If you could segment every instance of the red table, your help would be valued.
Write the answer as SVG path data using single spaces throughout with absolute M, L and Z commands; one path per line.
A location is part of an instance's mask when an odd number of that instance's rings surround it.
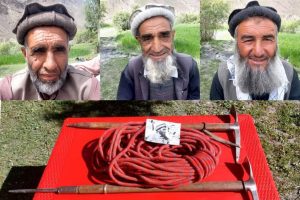
M 67 124 L 77 122 L 118 122 L 143 121 L 147 118 L 164 120 L 173 122 L 186 123 L 196 123 L 203 122 L 216 123 L 233 122 L 233 118 L 228 116 L 169 116 L 153 117 L 149 116 L 147 117 L 118 117 L 96 118 L 69 118 L 65 120 L 60 134 L 55 145 L 43 175 L 39 184 L 39 188 L 46 188 L 77 185 L 89 185 L 93 184 L 88 177 L 88 170 L 84 161 L 82 152 L 85 145 L 89 142 L 97 138 L 104 130 L 95 130 L 79 129 L 66 127 Z M 241 132 L 241 162 L 247 156 L 251 162 L 260 200 L 279 200 L 279 196 L 269 168 L 257 133 L 251 115 L 238 115 Z M 103 200 L 118 199 L 142 200 L 155 199 L 186 199 L 190 200 L 195 199 L 205 199 L 210 200 L 214 199 L 231 200 L 238 200 L 243 199 L 248 200 L 252 199 L 251 195 L 244 192 L 178 192 L 174 193 L 169 192 L 165 193 L 113 194 L 64 194 L 42 193 L 36 193 L 33 200 L 55 200 L 66 199 L 74 200 L 81 199 L 85 200 L 98 198 Z M 233 148 L 220 144 L 222 151 L 220 162 L 213 174 L 203 181 L 222 181 L 247 180 L 248 175 L 243 169 L 240 164 L 235 164 L 234 158 L 235 152 Z M 234 142 L 234 134 L 230 132 L 218 132 L 217 135 Z

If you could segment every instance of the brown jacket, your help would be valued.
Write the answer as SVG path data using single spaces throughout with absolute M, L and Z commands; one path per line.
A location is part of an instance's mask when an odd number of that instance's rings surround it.
M 90 74 L 81 70 L 78 70 L 71 66 L 69 66 L 66 80 L 63 86 L 59 89 L 58 94 L 49 99 L 62 100 L 100 100 L 100 84 L 98 80 Z M 12 75 L 6 77 L 0 81 L 0 100 L 43 100 L 39 93 L 37 91 L 30 78 L 28 70 L 24 69 Z

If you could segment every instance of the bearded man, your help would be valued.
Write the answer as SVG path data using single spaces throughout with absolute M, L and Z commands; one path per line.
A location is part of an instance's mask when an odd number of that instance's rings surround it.
M 261 6 L 257 1 L 250 1 L 244 9 L 236 9 L 230 14 L 228 22 L 229 26 L 229 31 L 231 35 L 235 40 L 235 50 L 234 55 L 229 58 L 226 63 L 222 63 L 219 68 L 213 79 L 210 95 L 210 100 L 282 100 L 286 99 L 295 100 L 300 100 L 300 84 L 297 72 L 293 68 L 288 62 L 280 59 L 278 47 L 278 34 L 281 24 L 281 19 L 274 8 Z
M 21 49 L 28 66 L 29 67 L 4 78 L 0 83 L 0 99 L 3 100 L 90 100 L 100 100 L 100 83 L 92 74 L 79 70 L 68 64 L 69 46 L 69 40 L 73 39 L 76 33 L 77 29 L 73 18 L 62 4 L 57 4 L 45 6 L 38 3 L 27 4 L 24 13 L 13 32 L 15 33 L 19 44 L 24 45 Z
M 167 5 L 155 4 L 149 4 L 134 12 L 131 16 L 130 21 L 132 33 L 139 43 L 142 50 L 142 55 L 132 58 L 122 73 L 119 84 L 117 96 L 117 100 L 173 100 L 200 99 L 200 83 L 199 72 L 196 61 L 191 56 L 184 54 L 176 53 L 173 46 L 175 31 L 173 29 L 175 17 L 173 7 Z

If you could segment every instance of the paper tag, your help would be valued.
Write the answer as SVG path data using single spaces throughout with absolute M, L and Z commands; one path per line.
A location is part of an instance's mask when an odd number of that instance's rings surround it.
M 180 145 L 180 133 L 181 125 L 180 123 L 176 123 L 158 120 L 148 119 L 146 121 L 145 140 L 151 142 L 162 144 Z

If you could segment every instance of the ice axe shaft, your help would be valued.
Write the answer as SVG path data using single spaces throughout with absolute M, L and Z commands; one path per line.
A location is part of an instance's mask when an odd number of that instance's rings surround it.
M 200 122 L 202 123 L 192 124 L 182 124 L 182 127 L 187 128 L 192 128 L 200 130 L 206 129 L 210 131 L 224 131 L 233 130 L 234 128 L 233 124 L 227 123 L 208 123 Z M 80 122 L 76 123 L 71 123 L 66 126 L 70 127 L 87 129 L 107 129 L 124 125 L 126 123 L 110 122 Z
M 142 193 L 165 192 L 225 192 L 231 192 L 250 191 L 254 200 L 259 200 L 256 184 L 254 180 L 252 169 L 249 161 L 247 159 L 248 163 L 249 179 L 246 181 L 215 181 L 196 183 L 182 186 L 172 189 L 147 188 L 129 187 L 110 185 L 106 184 L 102 185 L 93 185 L 71 186 L 67 186 L 55 188 L 47 188 L 29 189 L 25 189 L 9 190 L 10 193 L 34 193 L 38 192 L 43 193 L 73 194 L 102 194 L 125 193 Z

